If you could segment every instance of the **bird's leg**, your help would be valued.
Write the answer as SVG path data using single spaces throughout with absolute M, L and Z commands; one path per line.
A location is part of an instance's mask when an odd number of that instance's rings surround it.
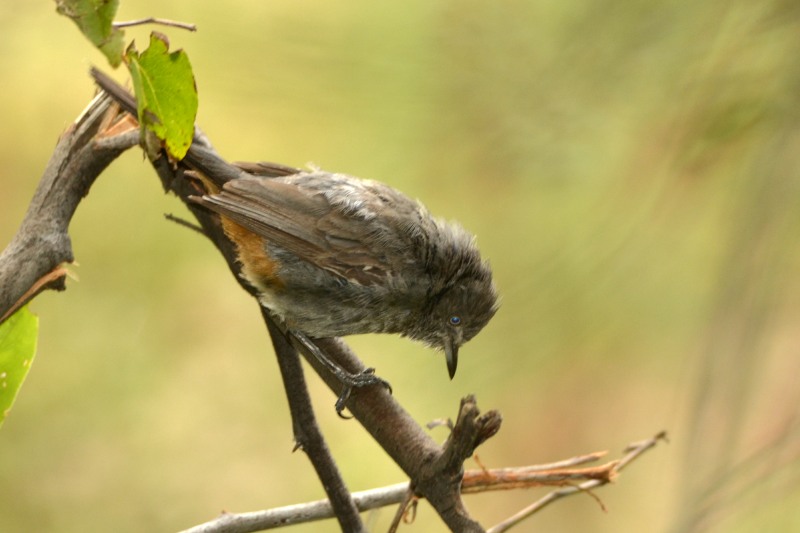
M 353 373 L 349 372 L 336 363 L 326 354 L 306 335 L 302 333 L 294 331 L 290 331 L 291 335 L 327 369 L 339 380 L 343 387 L 341 392 L 335 404 L 335 408 L 338 415 L 343 418 L 348 418 L 341 414 L 353 389 L 363 387 L 375 385 L 380 385 L 386 387 L 391 394 L 392 389 L 389 383 L 376 375 L 374 368 L 367 368 L 358 373 Z

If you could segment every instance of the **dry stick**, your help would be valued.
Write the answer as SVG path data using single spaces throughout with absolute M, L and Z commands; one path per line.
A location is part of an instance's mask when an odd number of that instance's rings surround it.
M 591 493 L 591 489 L 607 484 L 614 478 L 617 473 L 646 451 L 653 447 L 661 440 L 666 440 L 666 432 L 661 432 L 651 438 L 631 444 L 626 448 L 627 454 L 616 463 L 606 479 L 593 479 L 577 485 L 554 491 L 548 494 L 506 520 L 489 529 L 486 533 L 500 533 L 506 531 L 526 518 L 558 499 L 581 492 Z
M 115 22 L 111 25 L 116 28 L 121 28 L 137 26 L 149 24 L 154 24 L 183 29 L 194 32 L 198 30 L 195 24 L 154 17 L 149 17 L 147 18 L 137 19 L 129 21 L 123 21 Z
M 409 486 L 406 486 L 402 493 L 402 498 L 394 516 L 386 533 L 396 533 L 402 521 L 407 520 L 412 522 L 416 514 L 416 506 L 419 498 L 415 496 Z M 412 512 L 412 519 L 405 519 L 410 508 Z
M 334 515 L 329 500 L 320 500 L 318 501 L 281 507 L 269 510 L 234 514 L 230 513 L 223 514 L 213 520 L 182 531 L 181 533 L 248 533 L 332 518 Z M 358 509 L 363 512 L 369 510 L 395 504 L 401 501 L 408 491 L 408 483 L 404 482 L 382 488 L 353 493 L 352 497 Z
M 74 260 L 71 242 L 68 232 L 70 222 L 79 203 L 88 193 L 96 178 L 120 154 L 138 143 L 138 132 L 133 131 L 110 138 L 102 138 L 97 136 L 108 119 L 111 100 L 104 95 L 98 95 L 80 116 L 61 136 L 47 165 L 19 229 L 0 256 L 0 321 L 4 320 L 14 311 L 29 301 L 44 289 L 64 290 L 66 271 L 62 266 Z
M 598 467 L 577 469 L 572 467 L 602 458 L 608 452 L 596 452 L 552 463 L 511 468 L 469 470 L 464 474 L 462 494 L 475 494 L 492 490 L 509 490 L 547 485 L 563 485 L 565 481 L 572 479 L 582 479 L 594 482 L 610 479 L 622 468 L 655 444 L 655 438 L 640 442 L 623 458 Z M 281 507 L 268 510 L 242 513 L 225 513 L 213 520 L 186 530 L 181 533 L 247 533 L 331 518 L 335 516 L 328 499 Z M 403 516 L 405 507 L 414 499 L 410 492 L 408 483 L 399 483 L 389 486 L 353 493 L 352 498 L 360 512 L 401 503 L 394 520 L 399 523 Z M 575 493 L 581 491 L 571 486 Z

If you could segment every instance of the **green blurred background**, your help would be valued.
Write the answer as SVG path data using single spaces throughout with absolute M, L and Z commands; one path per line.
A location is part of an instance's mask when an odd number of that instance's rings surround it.
M 464 348 L 458 377 L 448 382 L 443 358 L 405 340 L 382 335 L 351 338 L 353 347 L 393 385 L 396 396 L 420 422 L 455 415 L 460 396 L 475 392 L 483 409 L 498 408 L 505 417 L 502 431 L 478 451 L 487 468 L 546 462 L 597 449 L 619 451 L 627 443 L 668 429 L 672 441 L 642 457 L 615 485 L 598 491 L 607 513 L 589 496 L 560 501 L 521 527 L 519 531 L 664 532 L 799 531 L 800 302 L 798 232 L 800 228 L 800 8 L 796 1 L 503 1 L 318 2 L 277 0 L 214 3 L 123 1 L 119 20 L 157 16 L 198 23 L 198 34 L 167 30 L 173 45 L 187 49 L 195 69 L 201 102 L 198 120 L 222 154 L 233 160 L 271 160 L 293 165 L 313 164 L 390 183 L 476 233 L 503 295 L 502 309 L 485 331 Z M 203 238 L 164 220 L 163 213 L 186 214 L 177 200 L 164 195 L 140 151 L 132 150 L 111 166 L 82 203 L 71 227 L 79 278 L 65 293 L 41 295 L 32 305 L 42 329 L 37 361 L 0 436 L 0 531 L 171 531 L 210 519 L 222 510 L 246 511 L 322 498 L 323 493 L 303 453 L 291 454 L 291 428 L 274 358 L 254 304 L 232 280 L 221 258 Z M 0 8 L 0 245 L 6 245 L 17 227 L 58 136 L 92 97 L 89 65 L 107 66 L 71 22 L 56 15 L 53 2 L 4 2 Z M 351 490 L 399 482 L 405 477 L 357 424 L 336 418 L 331 393 L 309 376 L 321 423 Z M 542 489 L 468 496 L 467 505 L 487 527 L 545 493 Z M 423 502 L 411 531 L 444 531 L 433 511 Z M 393 508 L 367 517 L 377 531 L 386 530 Z M 337 531 L 330 523 L 291 528 L 291 532 Z M 127 31 L 143 49 L 150 28 Z

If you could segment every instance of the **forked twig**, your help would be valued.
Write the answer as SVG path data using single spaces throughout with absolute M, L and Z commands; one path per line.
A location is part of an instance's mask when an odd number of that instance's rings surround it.
M 581 492 L 589 494 L 596 499 L 591 490 L 611 482 L 621 470 L 645 452 L 656 445 L 659 441 L 667 439 L 666 432 L 662 431 L 651 438 L 629 444 L 625 449 L 626 453 L 620 460 L 610 463 L 611 467 L 606 478 L 593 478 L 578 485 L 568 486 L 551 492 L 509 518 L 487 530 L 487 533 L 500 533 L 508 530 L 515 525 L 558 499 Z

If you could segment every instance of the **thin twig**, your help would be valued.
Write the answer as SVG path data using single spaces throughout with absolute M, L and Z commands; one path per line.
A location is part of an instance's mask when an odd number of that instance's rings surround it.
M 299 355 L 293 348 L 288 339 L 276 324 L 268 310 L 259 306 L 271 337 L 280 369 L 291 413 L 294 437 L 296 445 L 294 449 L 301 448 L 306 453 L 321 482 L 343 531 L 350 531 L 354 533 L 366 532 L 357 508 L 325 441 L 317 422 L 310 399 Z
M 606 484 L 613 480 L 616 474 L 641 455 L 662 440 L 666 441 L 666 432 L 662 431 L 652 438 L 629 444 L 626 448 L 626 455 L 614 464 L 609 476 L 605 479 L 592 479 L 578 485 L 569 486 L 549 493 L 524 509 L 488 530 L 487 533 L 498 533 L 505 532 L 525 519 L 558 499 L 581 492 L 586 493 L 597 499 L 590 490 Z
M 562 469 L 566 468 L 575 467 L 579 465 L 590 463 L 598 460 L 608 455 L 609 451 L 598 451 L 554 462 L 529 466 L 524 468 L 531 472 Z
M 276 528 L 330 518 L 334 516 L 329 500 L 316 501 L 276 508 L 269 510 L 235 514 L 225 513 L 213 520 L 193 527 L 180 533 L 245 533 Z M 377 489 L 352 493 L 352 497 L 359 511 L 363 512 L 368 510 L 395 504 L 402 500 L 408 492 L 408 483 L 404 482 Z
M 412 513 L 415 515 L 418 498 L 414 494 L 409 485 L 407 487 L 403 498 L 401 501 L 393 518 L 387 533 L 396 533 L 400 525 L 404 520 L 411 507 L 409 506 L 414 506 Z
M 205 235 L 202 227 L 197 224 L 177 216 L 170 213 L 164 214 L 165 219 L 196 232 Z
M 111 25 L 116 28 L 120 28 L 131 27 L 149 24 L 154 24 L 178 28 L 194 32 L 198 30 L 195 24 L 153 17 L 125 21 L 115 22 Z
M 491 490 L 506 490 L 547 485 L 563 485 L 571 481 L 580 480 L 593 480 L 609 482 L 614 476 L 620 461 L 613 461 L 597 467 L 583 468 L 562 468 L 550 470 L 540 470 L 536 467 L 529 467 L 507 468 L 491 470 L 473 470 L 465 473 L 462 488 L 462 493 L 473 493 Z

